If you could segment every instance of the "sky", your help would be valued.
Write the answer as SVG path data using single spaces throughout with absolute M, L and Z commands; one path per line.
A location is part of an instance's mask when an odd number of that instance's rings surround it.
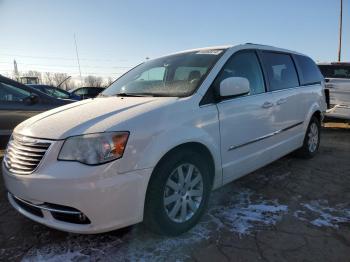
M 63 72 L 75 76 L 79 76 L 79 70 L 74 40 L 74 33 L 76 37 L 82 75 L 92 75 L 115 78 L 128 69 L 149 58 L 153 58 L 170 53 L 187 49 L 218 45 L 250 43 L 266 44 L 293 50 L 309 55 L 316 61 L 324 62 L 337 60 L 339 13 L 340 0 L 218 0 L 214 1 L 180 0 L 173 1 L 161 0 L 133 1 L 84 0 L 0 0 L 0 74 L 11 74 L 13 70 L 13 60 L 16 59 L 19 71 L 35 70 L 45 72 Z M 350 0 L 344 0 L 343 37 L 342 61 L 350 61 L 350 51 L 348 47 L 350 43 Z

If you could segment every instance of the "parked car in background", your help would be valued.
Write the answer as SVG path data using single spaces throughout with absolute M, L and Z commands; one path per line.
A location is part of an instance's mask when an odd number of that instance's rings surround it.
M 81 88 L 77 88 L 71 91 L 70 92 L 75 95 L 80 97 L 82 99 L 94 98 L 98 95 L 103 91 L 105 90 L 105 88 L 99 87 L 79 87 Z
M 75 101 L 81 100 L 80 96 L 77 95 L 53 86 L 40 84 L 30 84 L 27 86 L 29 86 L 42 92 L 46 93 L 46 94 L 56 98 L 62 99 L 66 99 L 77 100 Z
M 230 47 L 218 47 L 190 50 L 147 61 L 131 70 L 118 79 L 97 98 L 69 105 L 40 114 L 20 124 L 15 130 L 4 157 L 3 174 L 10 202 L 16 210 L 33 220 L 57 229 L 79 233 L 97 233 L 113 230 L 143 221 L 149 228 L 158 233 L 170 235 L 178 235 L 188 230 L 196 224 L 204 213 L 209 200 L 210 192 L 295 150 L 303 158 L 312 158 L 317 153 L 320 142 L 321 123 L 326 107 L 324 92 L 324 80 L 316 64 L 308 57 L 300 53 L 263 45 L 246 44 Z M 21 161 L 27 157 L 26 153 L 31 156 L 35 154 L 36 158 L 29 163 Z
M 74 102 L 74 100 L 69 100 L 57 99 L 29 86 L 20 83 L 0 75 L 0 147 L 4 147 L 16 125 L 25 120 L 37 114 L 56 107 Z
M 333 63 L 323 63 L 318 65 L 322 73 L 326 80 L 326 87 L 329 91 L 330 97 L 330 108 L 326 114 L 327 119 L 330 119 L 350 121 L 350 63 L 335 62 Z

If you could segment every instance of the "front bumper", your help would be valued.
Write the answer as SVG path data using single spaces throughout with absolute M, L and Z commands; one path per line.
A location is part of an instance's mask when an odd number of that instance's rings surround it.
M 65 231 L 76 233 L 98 233 L 105 232 L 128 226 L 142 221 L 143 217 L 144 202 L 148 183 L 152 169 L 144 169 L 118 175 L 116 171 L 118 161 L 99 166 L 92 167 L 73 162 L 64 162 L 56 161 L 55 165 L 48 168 L 41 168 L 31 175 L 13 175 L 2 165 L 2 171 L 5 183 L 9 193 L 9 200 L 12 206 L 26 217 L 50 227 Z M 56 216 L 57 212 L 66 216 L 67 211 L 75 214 L 77 219 L 84 223 L 64 221 Z M 21 204 L 22 202 L 34 208 L 39 208 L 39 214 Z

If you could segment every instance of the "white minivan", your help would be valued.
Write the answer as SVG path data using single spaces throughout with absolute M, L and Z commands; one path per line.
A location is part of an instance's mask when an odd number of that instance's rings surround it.
M 216 47 L 190 50 L 165 56 L 142 63 L 119 78 L 97 98 L 78 102 L 54 109 L 30 118 L 16 127 L 5 153 L 2 171 L 8 192 L 8 198 L 13 207 L 28 218 L 54 228 L 75 233 L 100 233 L 128 226 L 143 221 L 150 229 L 161 234 L 176 235 L 188 230 L 196 224 L 204 212 L 208 202 L 210 192 L 295 150 L 302 156 L 309 158 L 316 154 L 320 143 L 320 126 L 326 107 L 324 92 L 324 80 L 317 66 L 309 57 L 295 52 L 263 45 L 245 44 L 234 46 Z

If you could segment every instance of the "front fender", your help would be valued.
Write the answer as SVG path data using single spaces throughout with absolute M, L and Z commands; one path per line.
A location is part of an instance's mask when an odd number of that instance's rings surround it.
M 158 136 L 154 144 L 148 146 L 145 151 L 149 157 L 141 159 L 140 165 L 146 167 L 148 166 L 153 167 L 160 161 L 163 156 L 174 148 L 180 145 L 187 143 L 198 143 L 206 147 L 209 151 L 214 161 L 215 168 L 214 187 L 215 188 L 222 184 L 221 159 L 220 155 L 219 140 L 220 138 L 218 133 L 215 137 L 211 135 L 211 136 L 202 129 L 199 128 L 181 127 L 162 134 Z
M 127 145 L 127 149 L 119 164 L 119 173 L 123 173 L 135 170 L 149 168 L 154 168 L 163 156 L 172 149 L 180 145 L 191 142 L 199 143 L 206 147 L 211 154 L 214 161 L 215 167 L 214 188 L 222 184 L 219 123 L 218 118 L 217 109 L 215 105 L 195 109 L 177 105 L 177 109 L 173 109 L 166 112 L 162 112 L 158 114 L 159 118 L 155 119 L 154 117 L 147 118 L 148 125 L 142 128 L 137 126 L 131 131 L 130 140 Z M 145 115 L 142 120 L 145 121 Z

